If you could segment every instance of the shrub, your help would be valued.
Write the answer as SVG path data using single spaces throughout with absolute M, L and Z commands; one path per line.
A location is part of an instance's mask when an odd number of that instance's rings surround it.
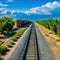
M 3 50 L 2 51 L 2 46 L 0 46 L 0 54 L 2 54 Z
M 17 39 L 14 35 L 10 40 L 12 41 L 17 40 Z
M 56 19 L 50 18 L 50 19 L 38 21 L 36 22 L 38 23 L 49 29 L 59 36 L 60 36 L 60 19 Z
M 15 43 L 13 42 L 9 42 L 13 45 L 15 45 Z
M 1 54 L 0 55 L 0 60 L 2 59 Z
M 2 45 L 2 48 L 3 52 L 6 52 L 8 49 L 7 45 Z
M 57 33 L 59 37 L 60 35 L 60 25 L 57 25 Z
M 12 44 L 9 43 L 8 46 L 9 48 L 13 47 Z
M 8 49 L 7 45 L 1 45 L 0 48 L 0 54 L 7 54 L 5 53 L 9 50 Z
M 6 31 L 4 34 L 8 36 L 11 36 L 15 33 L 12 31 Z
M 2 44 L 1 42 L 0 45 L 0 53 L 1 55 L 5 55 L 7 51 L 8 53 L 9 49 L 9 48 L 14 47 L 12 46 L 16 43 L 13 41 L 17 41 L 18 38 L 19 40 L 19 38 L 23 33 L 26 29 L 22 30 L 21 32 L 21 30 L 15 34 L 15 35 L 10 38 L 10 40 L 8 40 L 8 42 L 3 45 Z M 0 60 L 1 60 L 1 56 L 0 55 Z M 10 31 L 9 34 L 11 33 Z

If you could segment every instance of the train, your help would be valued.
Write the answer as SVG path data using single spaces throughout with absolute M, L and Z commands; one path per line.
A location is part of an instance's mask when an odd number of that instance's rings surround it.
M 31 23 L 31 21 L 23 20 L 19 20 L 15 21 L 17 22 L 17 27 L 22 27 L 26 25 Z
M 17 27 L 21 27 L 26 24 L 28 23 L 28 21 L 20 20 L 15 21 L 17 22 Z
M 31 21 L 25 20 L 16 20 L 14 23 L 13 29 L 14 27 L 14 29 L 19 27 L 23 27 L 27 25 L 33 23 Z

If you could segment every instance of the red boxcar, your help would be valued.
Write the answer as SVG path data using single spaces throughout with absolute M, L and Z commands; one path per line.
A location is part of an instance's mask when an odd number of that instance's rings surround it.
M 17 20 L 17 26 L 20 27 L 21 27 L 23 23 L 22 20 Z
M 25 20 L 17 20 L 16 23 L 17 21 L 17 26 L 20 27 L 21 27 L 29 22 Z

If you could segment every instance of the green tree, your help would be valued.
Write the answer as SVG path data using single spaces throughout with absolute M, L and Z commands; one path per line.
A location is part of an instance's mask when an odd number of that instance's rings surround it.
M 12 31 L 13 25 L 13 18 L 4 16 L 0 18 L 0 27 L 1 25 L 0 30 L 1 34 L 2 33 L 6 30 L 7 31 Z

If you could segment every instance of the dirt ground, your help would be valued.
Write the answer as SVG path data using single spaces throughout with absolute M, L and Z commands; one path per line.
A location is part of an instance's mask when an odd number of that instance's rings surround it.
M 9 52 L 7 52 L 7 54 L 1 57 L 5 60 L 9 60 L 8 59 L 17 46 L 23 37 L 23 34 L 17 41 L 16 43 L 15 41 L 15 45 L 11 48 L 9 48 Z M 25 30 L 24 35 L 26 32 Z
M 46 42 L 49 47 L 49 50 L 50 48 L 52 55 L 53 53 L 54 59 L 55 60 L 60 60 L 60 51 L 55 44 L 55 41 L 50 37 L 49 32 L 45 30 L 39 26 L 37 25 L 43 36 Z

